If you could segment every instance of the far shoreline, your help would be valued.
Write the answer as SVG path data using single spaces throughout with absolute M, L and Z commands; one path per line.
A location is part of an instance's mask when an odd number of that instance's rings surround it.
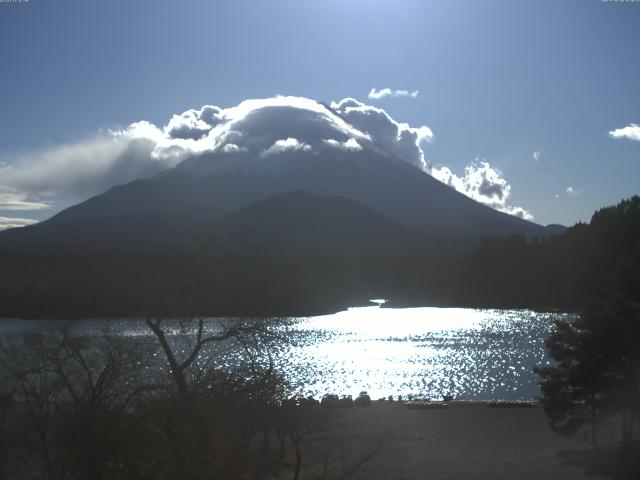
M 428 304 L 403 300 L 385 299 L 384 303 L 379 304 L 370 300 L 360 301 L 325 309 L 319 309 L 308 311 L 301 311 L 290 313 L 274 313 L 265 312 L 258 314 L 247 313 L 243 314 L 231 314 L 222 312 L 189 314 L 174 314 L 166 316 L 166 320 L 171 320 L 190 317 L 197 318 L 236 320 L 261 318 L 268 319 L 295 319 L 326 316 L 340 313 L 356 308 L 378 307 L 384 309 L 403 309 L 426 308 L 513 311 L 528 311 L 541 314 L 576 314 L 580 313 L 580 308 L 567 308 L 535 306 L 498 306 L 465 304 L 443 303 L 433 302 Z M 124 313 L 116 316 L 75 315 L 43 316 L 0 316 L 0 323 L 7 321 L 95 321 L 142 320 L 152 315 L 128 314 Z

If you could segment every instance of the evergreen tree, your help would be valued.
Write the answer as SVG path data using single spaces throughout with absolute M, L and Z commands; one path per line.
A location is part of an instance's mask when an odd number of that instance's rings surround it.
M 556 365 L 535 368 L 540 378 L 540 384 L 543 396 L 542 402 L 553 430 L 562 434 L 571 434 L 590 424 L 592 444 L 596 445 L 598 438 L 598 424 L 605 419 L 621 418 L 622 424 L 622 440 L 627 443 L 633 439 L 633 427 L 640 411 L 640 305 L 619 298 L 590 302 L 580 316 L 571 321 L 557 321 L 555 329 L 546 342 L 547 348 Z

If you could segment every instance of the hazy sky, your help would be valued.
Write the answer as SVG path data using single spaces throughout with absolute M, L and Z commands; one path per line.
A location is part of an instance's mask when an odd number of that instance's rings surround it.
M 248 98 L 295 95 L 329 102 L 351 97 L 384 109 L 396 120 L 431 129 L 434 138 L 423 148 L 430 163 L 445 166 L 460 177 L 474 161 L 476 170 L 487 163 L 510 184 L 511 202 L 528 210 L 538 223 L 571 223 L 589 218 L 594 209 L 640 192 L 640 126 L 640 64 L 640 2 L 619 3 L 596 0 L 556 1 L 296 0 L 283 1 L 125 0 L 32 0 L 21 3 L 0 3 L 0 218 L 45 218 L 78 198 L 65 191 L 36 195 L 3 184 L 2 177 L 18 163 L 43 161 L 51 153 L 59 156 L 101 135 L 107 129 L 117 130 L 142 119 L 163 126 L 175 114 L 207 104 L 230 107 Z

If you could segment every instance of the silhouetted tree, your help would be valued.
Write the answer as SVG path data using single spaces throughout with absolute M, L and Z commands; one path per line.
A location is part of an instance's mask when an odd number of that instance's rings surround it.
M 144 321 L 155 335 L 162 350 L 165 355 L 170 368 L 170 373 L 180 394 L 186 397 L 189 393 L 189 383 L 187 374 L 208 344 L 221 343 L 230 340 L 234 340 L 242 345 L 253 367 L 256 367 L 251 353 L 248 347 L 249 342 L 254 347 L 258 346 L 259 342 L 276 337 L 276 332 L 272 329 L 273 321 L 264 319 L 250 320 L 236 320 L 231 322 L 219 324 L 217 328 L 207 330 L 204 319 L 200 317 L 180 322 L 180 326 L 183 331 L 195 327 L 195 338 L 186 345 L 175 346 L 175 339 L 182 341 L 189 340 L 189 337 L 174 335 L 174 342 L 171 341 L 165 330 L 167 322 L 163 323 L 161 318 L 148 317 Z M 268 373 L 272 371 L 271 364 Z
M 640 241 L 638 241 L 634 248 L 621 255 L 617 263 L 616 268 L 613 274 L 612 289 L 624 298 L 630 301 L 640 302 Z
M 580 316 L 570 321 L 557 321 L 554 330 L 545 343 L 556 365 L 535 368 L 540 378 L 540 384 L 543 395 L 542 401 L 553 431 L 563 434 L 572 434 L 588 423 L 591 427 L 591 441 L 596 446 L 598 439 L 597 425 L 602 421 L 618 416 L 622 419 L 622 440 L 626 443 L 633 439 L 633 427 L 640 411 L 640 306 L 617 298 L 590 302 Z
M 125 454 L 137 423 L 128 413 L 148 388 L 140 362 L 148 353 L 140 343 L 136 348 L 107 335 L 95 337 L 74 336 L 62 331 L 11 338 L 0 347 L 0 367 L 3 390 L 3 434 L 10 434 L 11 442 L 4 442 L 2 461 L 5 474 L 2 478 L 46 478 L 50 480 L 66 478 L 118 478 L 114 468 L 127 469 L 128 461 Z

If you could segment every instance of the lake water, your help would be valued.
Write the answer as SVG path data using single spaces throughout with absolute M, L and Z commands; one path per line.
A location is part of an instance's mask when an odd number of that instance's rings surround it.
M 451 308 L 413 308 L 399 309 L 367 307 L 352 309 L 332 315 L 309 318 L 300 322 L 297 328 L 308 333 L 309 342 L 289 351 L 288 363 L 281 367 L 288 378 L 297 379 L 300 391 L 316 396 L 325 392 L 356 394 L 361 390 L 367 390 L 373 399 L 390 395 L 421 395 L 432 398 L 440 398 L 446 394 L 468 399 L 530 399 L 539 395 L 536 376 L 531 372 L 535 365 L 549 363 L 543 343 L 553 325 L 553 320 L 567 315 L 537 313 L 524 310 L 482 310 Z
M 287 379 L 298 394 L 319 398 L 326 393 L 357 395 L 363 389 L 375 399 L 392 395 L 419 395 L 431 398 L 440 398 L 447 393 L 465 399 L 532 399 L 539 395 L 537 379 L 532 370 L 535 365 L 548 363 L 543 341 L 552 328 L 554 319 L 566 318 L 568 314 L 538 313 L 526 310 L 498 310 L 424 307 L 418 308 L 383 308 L 372 306 L 356 308 L 330 315 L 294 319 L 293 325 L 287 327 L 294 342 L 274 352 L 275 367 Z M 60 328 L 60 322 L 3 320 L 0 324 L 0 331 L 5 335 L 11 332 Z M 110 320 L 110 331 L 127 336 L 143 336 L 149 333 L 143 321 L 137 320 Z M 73 330 L 80 334 L 102 335 L 107 321 L 88 320 L 72 323 Z M 232 368 L 233 358 L 228 348 L 217 362 L 225 368 Z

